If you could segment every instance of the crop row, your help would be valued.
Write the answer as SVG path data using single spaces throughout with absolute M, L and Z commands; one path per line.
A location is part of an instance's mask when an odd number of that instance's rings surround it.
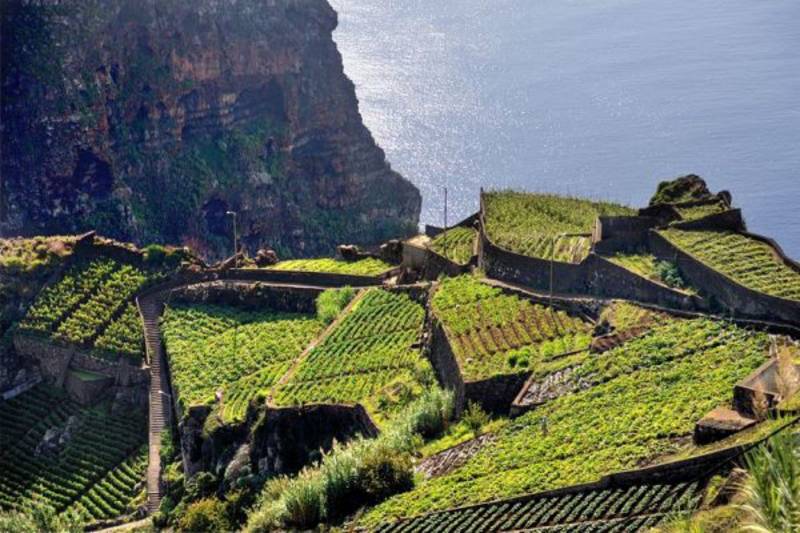
M 144 332 L 137 306 L 134 302 L 129 302 L 118 319 L 112 322 L 94 343 L 95 349 L 93 353 L 98 357 L 115 359 L 121 355 L 138 362 L 143 358 L 144 342 Z
M 145 420 L 140 417 L 117 417 L 106 414 L 103 407 L 76 412 L 78 425 L 64 447 L 54 456 L 43 453 L 37 456 L 36 449 L 46 430 L 52 427 L 65 427 L 67 413 L 54 414 L 43 424 L 39 424 L 29 431 L 0 455 L 0 508 L 6 509 L 22 507 L 25 501 L 32 499 L 42 500 L 60 511 L 67 508 L 89 490 L 109 472 L 118 466 L 134 450 L 140 447 L 145 439 Z
M 625 488 L 601 489 L 588 490 L 561 495 L 523 498 L 510 502 L 501 501 L 469 508 L 440 512 L 404 521 L 385 524 L 378 528 L 379 533 L 402 533 L 414 531 L 467 532 L 486 532 L 528 530 L 556 531 L 555 526 L 567 526 L 578 527 L 583 531 L 588 531 L 594 521 L 601 521 L 606 526 L 619 524 L 627 526 L 641 515 L 654 516 L 659 520 L 667 514 L 696 508 L 702 495 L 702 484 L 696 481 L 689 483 L 635 485 Z M 614 527 L 620 532 L 626 529 Z
M 514 252 L 540 258 L 574 262 L 582 260 L 588 252 L 589 239 L 585 237 L 574 239 L 567 235 L 563 240 L 557 238 L 562 235 L 591 233 L 598 216 L 631 215 L 636 214 L 632 209 L 617 204 L 544 194 L 535 194 L 504 191 L 486 193 L 483 197 L 484 202 L 486 231 L 490 239 L 497 245 Z M 554 247 L 554 239 L 559 241 Z
M 593 481 L 606 474 L 635 467 L 640 461 L 675 452 L 675 440 L 692 435 L 695 422 L 712 409 L 730 400 L 733 385 L 765 361 L 768 354 L 768 337 L 765 333 L 745 330 L 730 324 L 702 319 L 674 321 L 654 327 L 648 335 L 630 341 L 605 353 L 586 358 L 575 372 L 594 385 L 556 398 L 521 416 L 499 431 L 494 442 L 483 448 L 460 468 L 440 477 L 421 482 L 414 490 L 386 501 L 367 513 L 372 523 L 383 522 L 387 517 L 412 515 L 424 511 L 501 498 Z
M 147 447 L 143 446 L 138 452 L 133 454 L 103 477 L 88 490 L 78 501 L 73 504 L 73 508 L 83 517 L 85 522 L 110 519 L 124 514 L 128 508 L 131 501 L 136 495 L 136 488 L 142 482 L 147 465 Z
M 776 254 L 772 247 L 760 241 L 738 233 L 705 231 L 686 231 L 670 228 L 659 233 L 679 248 L 716 270 L 750 289 L 781 298 L 800 300 L 800 273 L 787 266 Z
M 76 265 L 67 270 L 59 282 L 43 289 L 21 323 L 20 328 L 24 330 L 48 334 L 54 330 L 62 320 L 82 302 L 92 294 L 96 292 L 108 277 L 117 269 L 117 264 L 107 259 L 98 259 L 86 265 Z
M 419 338 L 425 311 L 405 293 L 393 293 L 380 289 L 371 289 L 362 294 L 332 332 L 301 361 L 288 383 L 278 388 L 275 399 L 282 404 L 299 404 L 311 402 L 343 402 L 350 403 L 366 401 L 393 383 L 410 384 L 413 380 L 413 369 L 424 363 L 418 348 L 412 346 Z
M 460 227 L 455 227 L 441 233 L 432 239 L 430 246 L 432 250 L 458 264 L 467 264 L 473 255 L 475 243 L 478 235 L 476 230 L 472 228 Z
M 591 338 L 591 324 L 578 316 L 570 315 L 561 310 L 533 303 L 514 295 L 505 295 L 499 289 L 487 286 L 470 275 L 444 279 L 432 298 L 432 305 L 434 312 L 445 328 L 462 369 L 465 379 L 479 379 L 528 367 L 562 354 L 588 348 Z
M 40 385 L 27 392 L 10 400 L 0 402 L 0 449 L 0 453 L 24 436 L 30 430 L 39 424 L 43 424 L 50 420 L 54 417 L 63 414 L 67 416 L 77 409 L 71 402 L 65 400 L 63 395 L 45 385 Z
M 55 337 L 65 341 L 83 345 L 90 344 L 104 326 L 108 324 L 119 309 L 123 307 L 146 282 L 148 278 L 144 272 L 129 265 L 123 265 L 114 272 L 98 287 L 96 291 L 60 324 L 56 330 Z
M 391 265 L 379 259 L 369 257 L 355 261 L 346 261 L 329 258 L 284 260 L 268 268 L 272 270 L 312 272 L 367 276 L 377 276 L 391 269 Z
M 290 364 L 322 329 L 322 324 L 311 315 L 274 312 L 247 312 L 228 307 L 205 305 L 178 305 L 167 309 L 162 320 L 162 331 L 169 360 L 173 383 L 180 403 L 185 406 L 213 403 L 218 390 L 223 392 L 223 403 L 229 416 L 243 416 L 248 401 L 260 392 L 266 392 L 288 368 Z M 232 405 L 226 406 L 229 398 Z

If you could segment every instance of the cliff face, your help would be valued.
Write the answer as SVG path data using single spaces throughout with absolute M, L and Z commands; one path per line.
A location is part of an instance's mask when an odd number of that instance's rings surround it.
M 72 233 L 93 228 L 116 238 L 189 244 L 214 257 L 232 249 L 229 210 L 238 211 L 241 242 L 251 250 L 268 245 L 283 253 L 311 255 L 330 251 L 337 242 L 373 242 L 415 229 L 421 201 L 417 189 L 390 168 L 360 118 L 353 85 L 344 74 L 341 58 L 331 37 L 338 18 L 325 0 L 10 0 L 2 3 L 2 180 L 0 184 L 0 234 Z

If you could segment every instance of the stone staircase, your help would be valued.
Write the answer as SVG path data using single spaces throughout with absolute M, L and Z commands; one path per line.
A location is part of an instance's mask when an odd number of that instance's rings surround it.
M 160 459 L 161 437 L 162 431 L 170 429 L 171 412 L 168 375 L 166 371 L 159 327 L 159 318 L 163 309 L 163 302 L 158 294 L 145 297 L 139 301 L 139 308 L 143 322 L 147 357 L 149 362 L 151 375 L 149 397 L 149 459 L 147 473 L 147 506 L 149 515 L 155 513 L 160 505 L 162 494 L 162 486 L 160 480 L 161 463 Z

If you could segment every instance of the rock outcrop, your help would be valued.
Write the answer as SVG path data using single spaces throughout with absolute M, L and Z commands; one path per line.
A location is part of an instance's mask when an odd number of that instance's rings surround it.
M 66 233 L 92 229 L 126 240 L 189 244 L 212 258 L 232 250 L 230 210 L 237 212 L 240 241 L 252 254 L 261 247 L 273 248 L 280 255 L 311 255 L 331 252 L 337 242 L 372 243 L 415 230 L 421 199 L 415 187 L 389 168 L 384 155 L 362 123 L 352 82 L 345 76 L 340 55 L 331 37 L 338 17 L 325 0 L 7 0 L 2 8 L 2 179 L 0 183 L 0 234 Z

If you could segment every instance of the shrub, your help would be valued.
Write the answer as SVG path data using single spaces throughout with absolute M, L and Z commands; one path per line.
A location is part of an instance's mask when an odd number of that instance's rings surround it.
M 666 261 L 658 261 L 656 264 L 656 268 L 659 276 L 664 283 L 671 287 L 681 289 L 686 288 L 687 284 L 682 277 L 676 264 Z
M 412 464 L 408 453 L 399 453 L 387 446 L 376 446 L 369 449 L 363 458 L 360 466 L 357 485 L 364 493 L 366 497 L 366 503 L 375 503 L 380 502 L 392 495 L 410 490 L 414 484 Z
M 463 421 L 470 430 L 477 438 L 481 433 L 481 428 L 489 422 L 489 417 L 477 402 L 470 401 L 463 415 Z
M 217 478 L 209 472 L 203 472 L 198 473 L 186 482 L 186 491 L 187 497 L 191 500 L 207 497 L 214 493 L 217 487 Z
M 318 319 L 323 323 L 328 324 L 332 323 L 339 314 L 347 305 L 355 295 L 355 290 L 348 286 L 340 289 L 328 289 L 324 291 L 317 297 L 316 304 Z
M 168 253 L 164 246 L 157 244 L 149 244 L 144 249 L 144 258 L 145 262 L 153 266 L 163 265 Z
M 69 511 L 58 515 L 53 507 L 40 503 L 32 502 L 24 506 L 24 512 L 11 511 L 7 512 L 0 512 L 0 532 L 7 533 L 37 533 L 43 531 L 57 531 L 61 533 L 77 533 L 83 531 L 82 520 L 75 512 Z
M 233 529 L 227 517 L 225 505 L 223 502 L 214 498 L 207 498 L 191 503 L 187 508 L 185 512 L 178 522 L 178 530 L 190 532 L 215 532 L 230 531 Z

